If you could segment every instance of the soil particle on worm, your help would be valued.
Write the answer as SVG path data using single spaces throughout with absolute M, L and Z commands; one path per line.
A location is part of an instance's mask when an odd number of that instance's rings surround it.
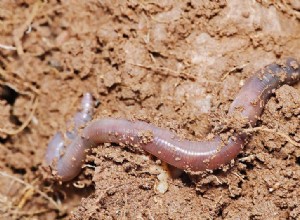
M 0 151 L 0 216 L 16 219 L 54 219 L 58 218 L 79 219 L 299 219 L 300 148 L 286 138 L 300 143 L 300 85 L 284 86 L 277 91 L 268 103 L 253 135 L 246 147 L 229 167 L 209 173 L 185 174 L 178 178 L 168 178 L 168 190 L 163 195 L 155 190 L 160 172 L 156 169 L 162 162 L 128 146 L 103 145 L 93 151 L 80 175 L 74 181 L 62 186 L 41 179 L 43 158 L 49 138 L 58 130 L 66 128 L 66 123 L 77 110 L 83 92 L 90 91 L 96 100 L 95 117 L 109 116 L 143 120 L 178 133 L 181 137 L 196 140 L 206 137 L 213 132 L 235 127 L 238 123 L 222 119 L 235 95 L 248 77 L 260 68 L 282 57 L 291 56 L 299 60 L 300 38 L 299 6 L 296 1 L 240 1 L 236 0 L 222 1 L 98 1 L 94 0 L 44 1 L 21 0 L 15 1 L 0 1 L 0 88 L 8 88 L 11 92 L 9 97 L 2 95 L 4 91 L 0 89 L 0 129 Z M 61 202 L 64 209 L 60 214 L 56 210 Z

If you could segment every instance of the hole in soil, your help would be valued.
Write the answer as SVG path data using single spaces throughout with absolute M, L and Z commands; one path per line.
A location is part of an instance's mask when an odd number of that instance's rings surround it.
M 12 169 L 14 173 L 24 175 L 26 174 L 26 169 L 22 168 L 16 168 L 12 167 L 11 169 Z
M 11 105 L 13 105 L 15 101 L 19 94 L 14 90 L 8 86 L 5 85 L 0 87 L 0 99 L 4 99 Z
M 217 169 L 213 171 L 213 174 L 217 176 L 222 174 L 223 173 L 225 172 L 221 169 Z
M 10 114 L 9 119 L 12 124 L 18 125 L 16 126 L 21 126 L 22 124 L 22 123 L 18 118 L 17 116 L 11 115 Z
M 296 160 L 296 164 L 300 166 L 300 157 L 297 157 Z
M 252 170 L 253 170 L 254 166 L 252 163 L 246 163 L 247 169 Z
M 245 170 L 241 170 L 240 172 L 242 175 L 246 175 L 246 171 Z
M 81 72 L 80 71 L 76 69 L 74 69 L 74 74 L 77 75 Z
M 36 167 L 32 167 L 29 169 L 33 172 L 35 172 L 39 169 Z
M 193 184 L 192 180 L 190 178 L 187 173 L 183 172 L 180 176 L 180 178 L 185 185 L 188 186 L 192 186 Z

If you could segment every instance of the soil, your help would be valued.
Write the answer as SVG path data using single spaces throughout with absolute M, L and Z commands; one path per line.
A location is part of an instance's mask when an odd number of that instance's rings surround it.
M 205 137 L 219 125 L 227 126 L 223 119 L 231 102 L 246 78 L 265 65 L 287 56 L 299 59 L 300 39 L 300 6 L 298 1 L 241 1 L 235 0 L 221 1 L 138 1 L 72 0 L 68 1 L 2 0 L 0 4 L 0 103 L 1 107 L 0 120 L 0 215 L 7 219 L 300 219 L 299 190 L 300 172 L 300 148 L 294 142 L 300 142 L 300 83 L 290 86 L 286 85 L 278 89 L 267 105 L 254 133 L 246 147 L 227 170 L 217 170 L 211 173 L 196 174 L 184 173 L 178 177 L 159 178 L 165 173 L 160 161 L 140 151 L 135 150 L 127 146 L 101 145 L 90 155 L 82 173 L 72 182 L 61 184 L 48 180 L 43 163 L 47 143 L 56 131 L 62 130 L 78 109 L 83 92 L 90 91 L 95 99 L 95 119 L 107 116 L 143 120 L 171 130 L 188 139 L 199 140 Z M 164 182 L 166 192 L 157 189 L 160 182 Z

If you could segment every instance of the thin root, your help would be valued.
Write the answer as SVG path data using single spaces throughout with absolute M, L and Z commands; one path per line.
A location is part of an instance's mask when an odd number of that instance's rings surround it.
M 275 129 L 271 129 L 263 127 L 254 127 L 256 128 L 251 128 L 243 130 L 244 132 L 249 133 L 257 131 L 263 131 L 271 133 L 273 133 L 280 136 L 284 138 L 290 143 L 295 146 L 300 147 L 300 143 L 297 142 L 290 138 L 289 135 L 286 134 L 282 132 L 278 131 Z
M 30 26 L 32 22 L 36 16 L 40 7 L 41 3 L 41 1 L 37 1 L 33 6 L 32 12 L 31 12 L 29 16 L 26 20 L 19 28 L 14 30 L 13 38 L 14 40 L 15 45 L 18 55 L 23 55 L 24 53 L 24 52 L 21 40 L 23 38 L 24 34 L 28 29 Z
M 25 95 L 32 96 L 32 93 L 25 91 L 21 91 L 21 89 L 19 89 L 14 85 L 12 83 L 8 83 L 9 80 L 17 85 L 21 85 L 21 84 L 27 87 L 33 92 L 37 94 L 40 94 L 40 91 L 30 84 L 25 82 L 21 82 L 15 78 L 13 77 L 9 74 L 3 69 L 0 66 L 0 78 L 4 78 L 3 79 L 4 81 L 3 83 L 2 79 L 1 79 L 0 84 L 3 85 L 7 86 L 11 88 L 20 94 Z
M 34 115 L 35 111 L 37 107 L 38 101 L 37 97 L 33 97 L 32 112 L 31 110 L 30 114 L 23 124 L 18 128 L 16 129 L 10 129 L 0 128 L 0 132 L 10 135 L 15 135 L 19 133 L 25 129 L 28 125 L 32 119 Z
M 26 203 L 34 194 L 34 190 L 33 188 L 29 188 L 29 190 L 27 186 L 25 189 L 25 192 L 18 204 L 18 206 L 17 204 L 18 209 L 22 209 Z
M 131 65 L 146 69 L 148 70 L 157 71 L 159 70 L 163 72 L 159 72 L 161 75 L 165 75 L 175 77 L 173 78 L 182 77 L 195 81 L 196 79 L 195 77 L 188 73 L 183 71 L 184 72 L 179 72 L 165 67 L 153 66 L 147 66 L 142 64 L 128 63 Z M 207 83 L 221 84 L 221 82 L 208 80 L 205 80 L 202 82 Z M 165 71 L 169 73 L 170 74 L 166 74 L 162 73 Z
M 13 46 L 2 44 L 0 44 L 0 48 L 2 49 L 9 50 L 17 50 L 17 48 Z
M 223 81 L 230 73 L 231 75 L 231 73 L 244 68 L 244 67 L 248 65 L 248 63 L 245 63 L 239 66 L 237 66 L 233 68 L 227 72 L 221 77 L 221 81 Z
M 16 177 L 4 172 L 0 171 L 0 175 L 4 176 L 24 185 L 29 189 L 31 189 L 35 191 L 37 193 L 42 197 L 51 203 L 55 209 L 61 212 L 62 211 L 62 207 L 57 204 L 54 200 L 45 193 L 38 189 L 34 186 Z

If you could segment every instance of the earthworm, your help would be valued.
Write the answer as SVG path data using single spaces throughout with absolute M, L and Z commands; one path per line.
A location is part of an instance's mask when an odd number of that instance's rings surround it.
M 163 129 L 142 121 L 131 121 L 123 119 L 105 118 L 92 121 L 83 129 L 80 135 L 75 134 L 70 144 L 62 151 L 64 147 L 63 137 L 61 133 L 55 135 L 49 144 L 46 156 L 46 160 L 48 164 L 52 164 L 63 182 L 73 179 L 80 171 L 85 160 L 86 155 L 89 149 L 103 143 L 115 143 L 136 146 L 153 155 L 165 162 L 180 169 L 194 171 L 214 170 L 229 162 L 236 157 L 246 143 L 247 134 L 240 132 L 234 133 L 224 142 L 219 134 L 212 139 L 204 141 L 192 141 L 180 138 L 173 132 Z M 300 80 L 300 69 L 299 64 L 294 58 L 287 58 L 283 63 L 273 63 L 264 67 L 246 81 L 244 85 L 230 106 L 228 113 L 229 116 L 239 115 L 246 119 L 251 126 L 255 125 L 260 116 L 267 101 L 277 88 L 283 84 L 292 84 Z M 92 103 L 88 103 L 89 109 Z
M 81 111 L 76 113 L 74 117 L 72 122 L 70 123 L 73 128 L 72 130 L 65 133 L 65 137 L 63 133 L 61 132 L 56 132 L 55 134 L 49 142 L 45 158 L 45 160 L 47 164 L 51 164 L 56 158 L 60 158 L 61 154 L 62 154 L 65 147 L 65 138 L 70 141 L 74 141 L 74 140 L 78 134 L 78 129 L 92 119 L 93 109 L 93 99 L 91 94 L 89 93 L 85 93 L 81 101 Z

